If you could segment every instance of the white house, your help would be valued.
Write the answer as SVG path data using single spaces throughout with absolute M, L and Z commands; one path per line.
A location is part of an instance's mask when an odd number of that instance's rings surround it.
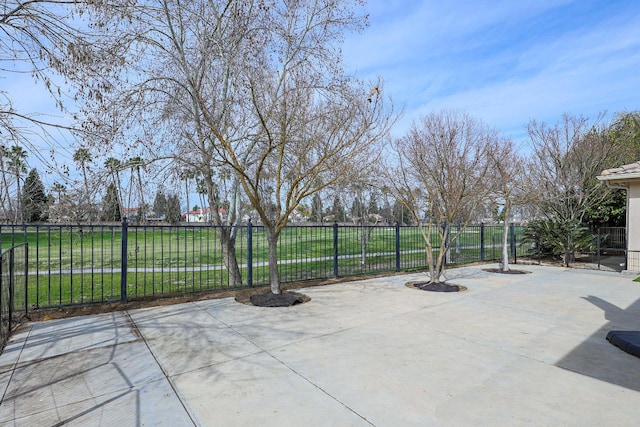
M 640 272 L 640 161 L 620 167 L 604 170 L 597 179 L 604 182 L 608 187 L 625 189 L 627 196 L 626 228 L 627 234 L 627 271 Z
M 193 210 L 187 212 L 182 215 L 185 222 L 196 223 L 207 223 L 212 221 L 211 209 L 208 207 L 203 209 L 201 208 Z M 227 213 L 226 209 L 220 208 L 219 213 L 222 219 L 226 220 Z

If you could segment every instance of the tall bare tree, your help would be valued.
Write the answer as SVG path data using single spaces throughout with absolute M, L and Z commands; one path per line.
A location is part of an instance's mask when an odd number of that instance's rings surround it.
M 495 186 L 493 195 L 497 203 L 502 205 L 503 228 L 502 233 L 502 260 L 501 265 L 502 271 L 506 272 L 510 270 L 509 263 L 509 246 L 508 242 L 510 225 L 513 221 L 512 208 L 518 205 L 522 205 L 528 202 L 528 195 L 530 191 L 529 179 L 524 160 L 517 150 L 512 140 L 506 139 L 497 139 L 495 149 L 490 152 L 491 166 L 488 177 Z
M 497 134 L 480 121 L 463 112 L 442 111 L 427 115 L 413 125 L 407 134 L 394 142 L 393 147 L 397 155 L 397 166 L 390 164 L 384 169 L 387 174 L 387 185 L 417 224 L 424 240 L 430 283 L 440 283 L 445 269 L 445 257 L 449 248 L 458 238 L 461 232 L 473 217 L 474 212 L 491 194 L 493 189 L 487 178 L 491 167 L 490 156 L 497 139 Z M 436 234 L 438 239 L 432 239 Z
M 532 184 L 535 189 L 536 202 L 540 215 L 563 223 L 572 222 L 582 223 L 584 217 L 588 210 L 599 204 L 610 196 L 611 191 L 595 179 L 601 171 L 624 160 L 626 153 L 613 139 L 605 126 L 600 125 L 601 117 L 593 121 L 585 117 L 565 115 L 557 124 L 549 125 L 532 120 L 527 126 L 532 152 Z
M 344 30 L 361 28 L 365 20 L 353 13 L 351 0 L 286 1 L 243 1 L 227 0 L 183 2 L 158 0 L 151 9 L 146 9 L 135 23 L 148 31 L 139 31 L 145 52 L 131 66 L 137 66 L 143 78 L 133 88 L 113 97 L 127 121 L 135 118 L 139 134 L 137 141 L 159 155 L 170 157 L 184 166 L 197 171 L 206 187 L 214 225 L 224 224 L 218 208 L 224 205 L 238 206 L 243 191 L 268 231 L 270 251 L 270 280 L 273 293 L 281 293 L 277 265 L 277 239 L 289 216 L 302 200 L 356 172 L 354 164 L 366 169 L 375 157 L 369 151 L 386 133 L 392 121 L 378 83 L 366 84 L 345 76 L 341 69 L 338 43 Z M 231 284 L 239 284 L 241 280 L 235 254 L 234 227 L 216 227 Z M 229 214 L 226 225 L 236 225 L 241 218 Z M 120 124 L 121 136 L 132 129 Z
M 379 154 L 379 144 L 386 135 L 393 121 L 393 115 L 388 102 L 382 95 L 381 81 L 369 84 L 347 77 L 341 69 L 338 41 L 342 31 L 359 28 L 365 24 L 364 18 L 354 14 L 350 1 L 327 0 L 307 2 L 274 2 L 269 9 L 267 18 L 270 23 L 270 31 L 264 40 L 266 47 L 252 52 L 255 59 L 244 71 L 243 81 L 250 98 L 248 114 L 255 126 L 255 134 L 235 144 L 219 135 L 222 157 L 236 172 L 250 202 L 265 226 L 269 248 L 269 275 L 272 294 L 281 294 L 277 249 L 278 238 L 290 215 L 303 200 L 328 187 L 352 181 L 363 171 L 369 171 Z M 245 161 L 248 152 L 250 161 Z

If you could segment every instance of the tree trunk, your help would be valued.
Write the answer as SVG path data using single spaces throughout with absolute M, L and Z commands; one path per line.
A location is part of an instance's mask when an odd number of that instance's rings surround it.
M 501 267 L 502 271 L 506 272 L 510 270 L 509 263 L 509 247 L 508 243 L 509 227 L 509 223 L 506 221 L 504 221 L 502 237 L 502 260 Z
M 502 245 L 502 263 L 501 267 L 502 271 L 507 272 L 510 270 L 509 265 L 509 247 L 508 242 L 509 230 L 510 204 L 506 200 L 503 212 L 503 222 Z
M 212 224 L 215 226 L 216 233 L 222 246 L 223 258 L 228 275 L 229 284 L 232 286 L 238 286 L 242 284 L 242 277 L 239 268 L 236 253 L 235 242 L 236 242 L 232 227 L 223 224 L 219 211 L 220 204 L 215 195 L 212 173 L 205 173 L 203 177 L 207 188 L 207 194 Z
M 223 256 L 223 261 L 227 270 L 228 276 L 228 281 L 230 286 L 238 286 L 242 285 L 242 276 L 241 276 L 237 260 L 235 246 L 235 239 L 231 237 L 231 229 L 228 227 L 220 226 L 216 226 L 215 229 L 221 244 Z
M 429 267 L 429 271 L 430 283 L 440 283 L 443 270 L 443 254 L 441 253 L 434 259 L 433 253 L 433 249 L 430 245 L 425 248 L 427 259 L 427 263 Z
M 269 276 L 271 291 L 274 294 L 281 294 L 280 278 L 278 268 L 278 262 L 277 247 L 279 232 L 277 233 L 269 227 L 265 227 L 267 232 L 268 250 Z
M 367 259 L 367 250 L 368 242 L 370 238 L 372 228 L 364 224 L 361 228 L 360 245 L 361 243 L 361 265 L 366 265 Z

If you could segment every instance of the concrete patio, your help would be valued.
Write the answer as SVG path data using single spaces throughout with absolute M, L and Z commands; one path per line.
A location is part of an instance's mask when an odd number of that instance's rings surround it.
M 261 308 L 242 305 L 229 298 L 27 324 L 11 338 L 0 358 L 0 426 L 36 426 L 70 425 L 87 426 L 273 426 L 580 425 L 637 425 L 640 413 L 640 358 L 629 355 L 604 340 L 609 330 L 640 330 L 640 284 L 619 273 L 521 265 L 533 274 L 501 275 L 470 267 L 448 271 L 448 279 L 469 289 L 460 293 L 429 293 L 405 287 L 405 282 L 426 277 L 420 273 L 303 289 L 312 301 L 289 308 Z

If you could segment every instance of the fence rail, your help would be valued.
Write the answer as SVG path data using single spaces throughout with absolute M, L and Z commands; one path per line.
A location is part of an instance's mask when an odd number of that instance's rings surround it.
M 26 317 L 28 308 L 28 288 L 27 284 L 28 272 L 28 247 L 26 243 L 23 243 L 5 250 L 0 253 L 0 352 L 2 351 L 15 325 L 19 324 Z
M 28 273 L 28 308 L 43 308 L 111 301 L 125 301 L 130 299 L 269 284 L 267 236 L 263 227 L 250 224 L 237 227 L 219 227 L 207 225 L 172 226 L 166 225 L 132 225 L 125 222 L 120 225 L 22 225 L 0 226 L 0 233 L 3 248 L 25 243 L 29 244 Z M 416 226 L 363 226 L 331 224 L 320 225 L 288 226 L 281 232 L 278 245 L 279 270 L 282 283 L 289 282 L 426 268 L 425 242 Z M 455 264 L 501 259 L 502 226 L 477 225 L 452 230 L 461 236 L 447 248 L 446 263 Z M 221 232 L 234 236 L 235 252 L 242 283 L 233 283 L 228 274 L 220 238 Z M 510 253 L 512 258 L 527 255 L 530 248 L 519 244 L 523 229 L 511 226 Z M 431 239 L 435 248 L 440 245 L 435 232 Z

